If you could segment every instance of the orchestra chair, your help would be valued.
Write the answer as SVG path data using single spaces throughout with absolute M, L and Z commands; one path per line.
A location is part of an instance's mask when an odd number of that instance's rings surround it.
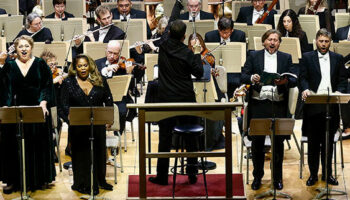
M 298 64 L 300 59 L 302 58 L 301 49 L 300 45 L 299 38 L 293 37 L 282 37 L 282 41 L 280 44 L 279 51 L 287 53 L 291 55 L 292 57 L 292 63 L 294 64 Z M 254 49 L 257 50 L 261 50 L 264 48 L 261 39 L 261 37 L 254 37 Z
M 350 13 L 335 13 L 335 30 L 337 30 L 339 28 L 344 27 L 350 24 Z
M 194 22 L 195 26 L 195 31 L 196 33 L 201 35 L 204 39 L 204 37 L 206 33 L 216 29 L 218 28 L 215 28 L 215 21 L 213 20 L 198 20 Z M 187 27 L 186 29 L 186 33 L 185 33 L 187 37 L 185 38 L 184 43 L 185 44 L 187 45 L 188 43 L 188 39 L 191 34 L 194 33 L 193 26 L 193 22 L 191 22 L 188 20 L 183 20 Z
M 9 0 L 1 0 L 0 3 L 0 8 L 5 9 L 8 15 L 9 14 L 13 15 L 17 15 L 21 14 L 19 12 L 19 1 Z M 22 25 L 23 21 L 21 24 Z M 51 4 L 52 6 L 52 3 Z
M 113 97 L 113 101 L 122 101 L 122 98 L 127 95 L 127 94 L 129 87 L 131 81 L 132 75 L 118 75 L 120 76 L 115 76 L 112 78 L 107 80 L 109 86 Z M 125 126 L 124 133 L 124 150 L 126 153 L 127 149 L 127 143 L 126 128 Z M 135 141 L 134 136 L 134 132 L 133 123 L 131 120 L 130 124 L 131 122 L 132 141 Z
M 242 129 L 243 127 L 243 132 L 241 136 L 241 149 L 240 168 L 240 173 L 242 173 L 243 157 L 243 152 L 244 146 L 246 149 L 246 156 L 245 154 L 246 162 L 246 184 L 249 184 L 249 155 L 251 155 L 252 141 L 248 139 L 250 128 L 248 128 L 248 111 L 249 105 L 248 107 L 248 102 L 244 102 L 244 106 L 243 107 L 244 111 L 243 118 L 243 122 Z M 271 147 L 271 141 L 269 136 L 266 136 L 265 138 L 265 142 L 264 146 L 267 147 Z M 255 126 L 253 125 L 255 124 L 251 124 L 251 127 Z
M 0 51 L 2 52 L 7 51 L 6 46 L 6 37 L 0 37 Z
M 112 20 L 113 24 L 118 27 L 125 32 L 126 32 L 126 40 L 129 40 L 129 44 L 132 45 L 139 41 L 143 41 L 147 40 L 147 28 L 146 23 L 147 23 L 146 19 L 131 19 L 130 18 L 129 23 L 126 21 L 116 20 Z M 127 27 L 127 31 L 126 29 Z
M 116 185 L 117 183 L 117 167 L 116 157 L 118 149 L 119 147 L 121 173 L 123 173 L 123 164 L 121 148 L 122 147 L 121 140 L 121 136 L 118 131 L 120 130 L 119 111 L 118 106 L 115 104 L 113 104 L 114 110 L 114 121 L 113 125 L 109 128 L 107 128 L 108 133 L 109 131 L 114 132 L 115 130 L 117 134 L 115 137 L 114 133 L 112 134 L 107 134 L 106 139 L 106 147 L 112 149 L 114 158 L 114 164 L 113 162 L 114 168 L 114 181 Z
M 275 14 L 274 17 L 274 21 L 275 27 L 278 27 L 278 25 L 281 14 Z
M 168 0 L 164 0 L 163 3 L 164 12 L 164 16 L 171 16 L 171 13 L 175 3 L 175 1 Z M 187 6 L 187 0 L 186 1 L 182 1 L 182 5 L 183 5 L 184 12 L 187 12 L 188 11 Z M 204 5 L 204 3 L 201 4 Z
M 340 54 L 345 57 L 346 56 L 349 54 L 350 50 L 350 41 L 339 41 L 339 43 L 333 43 L 334 47 L 334 52 L 338 53 L 339 54 Z
M 6 42 L 11 43 L 15 40 L 17 35 L 23 28 L 23 15 L 13 15 L 9 16 L 5 15 L 0 15 L 0 19 L 1 37 L 6 37 Z
M 86 19 L 80 18 L 68 18 L 68 20 L 54 19 L 46 19 L 44 18 L 42 23 L 45 27 L 50 29 L 52 33 L 53 40 L 56 41 L 66 41 L 70 42 L 74 35 L 81 35 L 86 32 L 87 28 L 87 23 Z
M 305 31 L 306 34 L 308 39 L 308 43 L 311 44 L 312 44 L 317 32 L 320 28 L 319 23 L 319 16 L 317 15 L 299 15 L 299 17 L 298 17 L 302 30 Z
M 154 64 L 155 66 L 158 62 L 158 54 L 151 54 L 147 53 L 145 54 L 145 58 L 146 74 L 147 82 L 153 81 L 154 79 L 154 75 L 155 77 L 154 72 L 155 74 L 154 69 Z
M 254 50 L 254 37 L 259 37 L 261 38 L 264 33 L 268 30 L 272 29 L 272 25 L 268 24 L 253 24 L 255 25 L 251 25 L 247 26 L 248 38 L 248 50 Z
M 34 43 L 35 48 L 33 48 L 32 52 L 34 56 L 39 57 L 44 50 L 47 50 L 51 52 L 56 55 L 58 66 L 64 66 L 65 64 L 65 60 L 66 56 L 69 62 L 71 62 L 72 55 L 71 57 L 71 51 L 69 51 L 69 44 L 68 42 L 53 41 L 51 44 L 45 44 L 45 42 L 34 42 Z M 69 54 L 68 54 L 68 50 L 69 52 Z M 68 55 L 68 57 L 67 57 L 67 53 Z
M 97 42 L 83 42 L 84 48 L 84 54 L 86 54 L 90 56 L 93 60 L 96 60 L 101 58 L 106 57 L 106 51 L 107 43 Z M 126 58 L 130 58 L 129 47 L 129 41 L 125 39 L 124 43 L 120 56 L 122 56 Z M 120 44 L 121 46 L 122 44 L 122 40 L 118 40 Z
M 245 23 L 234 23 L 234 29 L 240 30 L 244 32 L 246 36 L 246 43 L 248 43 L 248 25 Z M 233 1 L 236 2 L 238 1 Z
M 62 120 L 58 117 L 57 112 L 57 107 L 55 106 L 50 108 L 51 114 L 52 127 L 55 133 L 56 148 L 57 152 L 57 156 L 59 163 L 59 168 L 61 173 L 62 171 L 62 166 L 60 152 L 60 138 L 62 129 L 62 125 L 58 130 L 58 119 L 59 121 L 60 119 L 62 124 Z
M 74 15 L 75 17 L 80 18 L 86 17 L 86 14 L 88 10 L 86 10 L 86 0 L 68 0 L 66 3 L 66 7 L 65 11 Z M 43 15 L 46 16 L 54 12 L 54 9 L 52 4 L 52 0 L 42 0 L 42 5 Z
M 218 85 L 220 89 L 220 90 L 225 96 L 225 98 L 226 102 L 230 102 L 229 101 L 227 93 L 227 74 L 226 70 L 224 66 L 215 66 L 216 71 L 217 69 L 218 76 L 215 77 Z
M 251 1 L 232 1 L 232 20 L 235 21 L 236 21 L 237 18 L 241 7 L 245 7 L 250 6 L 252 5 Z M 265 3 L 269 6 L 272 2 L 273 1 L 266 1 Z M 275 5 L 274 10 L 276 7 Z

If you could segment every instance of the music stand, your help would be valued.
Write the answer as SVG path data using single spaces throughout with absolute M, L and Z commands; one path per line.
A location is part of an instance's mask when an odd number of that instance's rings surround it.
M 19 199 L 32 200 L 28 194 L 27 195 L 26 176 L 25 143 L 24 133 L 23 126 L 24 123 L 44 123 L 45 119 L 43 113 L 42 107 L 38 106 L 16 106 L 12 107 L 0 107 L 0 124 L 17 124 L 17 136 L 19 144 L 19 153 L 21 161 L 20 172 L 22 175 L 21 179 L 22 193 L 21 197 L 15 198 L 15 200 Z M 20 143 L 21 140 L 21 145 Z
M 285 198 L 293 199 L 290 195 L 281 192 L 277 192 L 275 187 L 274 185 L 275 181 L 274 177 L 275 169 L 275 136 L 278 135 L 290 135 L 294 132 L 293 131 L 295 120 L 290 118 L 273 118 L 251 119 L 250 124 L 250 129 L 249 134 L 251 135 L 260 136 L 265 135 L 270 135 L 271 143 L 271 150 L 272 154 L 271 165 L 271 189 L 263 193 L 261 193 L 255 196 L 256 199 L 263 198 L 269 196 L 273 196 L 273 200 L 274 198 L 275 200 L 277 195 Z
M 93 147 L 94 143 L 93 128 L 94 125 L 100 125 L 111 124 L 113 123 L 114 113 L 114 108 L 112 107 L 94 107 L 90 106 L 92 107 L 71 107 L 69 111 L 70 119 L 70 124 L 71 126 L 82 125 L 90 125 L 90 148 L 91 164 L 91 168 L 90 173 L 91 171 L 90 190 L 91 188 L 90 196 L 86 195 L 81 196 L 80 198 L 83 199 L 93 200 L 96 199 L 106 199 L 108 198 L 100 197 L 95 197 L 94 194 L 94 171 L 93 173 L 94 165 L 94 152 Z
M 341 104 L 348 103 L 350 99 L 350 95 L 343 94 L 339 94 L 335 93 L 336 94 L 311 95 L 307 97 L 305 103 L 308 104 L 326 104 L 326 132 L 325 137 L 326 147 L 325 152 L 326 150 L 325 157 L 325 177 L 326 187 L 324 188 L 319 188 L 315 189 L 321 192 L 314 198 L 319 199 L 325 195 L 327 200 L 329 199 L 328 196 L 332 191 L 337 193 L 341 195 L 346 195 L 347 193 L 343 191 L 331 189 L 329 189 L 328 178 L 329 178 L 328 171 L 328 162 L 329 136 L 329 125 L 331 117 L 329 112 L 329 108 L 330 104 Z

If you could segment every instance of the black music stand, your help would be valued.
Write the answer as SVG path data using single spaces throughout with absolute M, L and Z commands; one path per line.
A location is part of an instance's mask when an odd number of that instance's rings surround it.
M 250 120 L 250 129 L 249 134 L 252 135 L 259 136 L 266 135 L 270 135 L 271 143 L 271 150 L 272 154 L 271 165 L 271 189 L 263 193 L 256 195 L 255 198 L 258 199 L 270 196 L 273 196 L 273 199 L 275 200 L 277 195 L 284 198 L 293 199 L 290 195 L 281 192 L 277 192 L 274 185 L 275 181 L 274 177 L 275 169 L 275 135 L 292 135 L 293 131 L 295 120 L 290 118 L 265 118 L 257 119 L 255 118 Z
M 94 194 L 94 171 L 93 173 L 94 165 L 94 152 L 93 148 L 94 144 L 93 127 L 95 125 L 100 125 L 113 124 L 114 112 L 114 108 L 112 107 L 71 107 L 69 111 L 70 119 L 70 124 L 71 126 L 80 125 L 90 125 L 90 144 L 91 166 L 91 171 L 90 169 L 91 174 L 90 187 L 91 191 L 90 196 L 88 195 L 84 195 L 79 198 L 84 199 L 93 200 L 96 199 L 106 199 L 108 198 L 100 197 L 95 197 Z
M 329 125 L 331 117 L 329 112 L 329 108 L 330 104 L 344 104 L 348 103 L 350 99 L 350 95 L 344 94 L 340 94 L 334 93 L 336 94 L 315 95 L 311 95 L 307 97 L 305 103 L 308 104 L 326 104 L 326 132 L 325 136 L 326 138 L 325 143 L 326 141 L 325 166 L 325 180 L 326 184 L 325 188 L 317 188 L 317 189 L 320 193 L 314 198 L 318 199 L 322 198 L 325 194 L 327 200 L 329 199 L 328 196 L 330 192 L 334 192 L 339 194 L 342 195 L 346 195 L 347 193 L 343 191 L 331 189 L 329 189 L 328 178 L 329 178 L 328 171 L 328 159 L 329 139 Z
M 25 142 L 23 126 L 24 123 L 44 123 L 45 119 L 43 113 L 42 107 L 38 106 L 16 106 L 12 107 L 0 107 L 0 124 L 17 124 L 17 134 L 19 150 L 20 160 L 21 158 L 20 172 L 22 175 L 21 180 L 22 192 L 21 197 L 15 198 L 14 200 L 20 199 L 21 200 L 32 200 L 32 198 L 27 194 L 26 177 Z

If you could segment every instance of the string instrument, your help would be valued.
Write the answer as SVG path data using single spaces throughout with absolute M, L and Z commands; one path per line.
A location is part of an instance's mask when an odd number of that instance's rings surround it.
M 68 74 L 62 71 L 64 70 L 61 69 L 56 67 L 54 72 L 52 74 L 52 78 L 54 79 L 60 76 L 64 79 L 68 77 Z
M 262 24 L 263 22 L 269 14 L 270 12 L 276 4 L 277 4 L 278 0 L 273 0 L 271 4 L 270 4 L 268 8 L 263 14 L 264 15 L 262 15 L 257 19 L 255 23 L 258 24 Z
M 324 0 L 317 0 L 317 2 L 313 5 L 309 7 L 306 13 L 307 14 L 315 15 L 317 12 L 318 8 L 323 1 Z
M 230 100 L 230 102 L 235 102 L 239 96 L 245 96 L 247 91 L 249 90 L 250 86 L 249 84 L 242 84 L 241 86 L 234 91 L 233 96 Z
M 211 54 L 210 53 L 208 49 L 206 49 L 201 53 L 203 64 L 209 63 L 208 64 L 213 67 L 215 63 L 215 57 Z
M 118 65 L 121 69 L 125 69 L 125 71 L 127 67 L 127 63 L 130 62 L 131 62 L 132 66 L 136 66 L 140 69 L 142 70 L 147 69 L 145 68 L 147 67 L 142 64 L 134 62 L 136 61 L 132 58 L 126 59 L 125 57 L 121 56 L 119 58 Z

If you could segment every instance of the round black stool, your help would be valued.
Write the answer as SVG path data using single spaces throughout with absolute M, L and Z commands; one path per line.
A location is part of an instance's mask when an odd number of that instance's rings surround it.
M 178 125 L 174 127 L 173 132 L 173 134 L 179 136 L 179 137 L 175 145 L 176 151 L 177 153 L 180 147 L 182 152 L 184 152 L 184 138 L 186 137 L 190 137 L 197 138 L 199 141 L 199 147 L 203 146 L 205 145 L 201 145 L 201 138 L 204 134 L 204 130 L 203 126 L 195 124 L 181 124 L 183 125 Z M 203 157 L 200 157 L 202 165 L 203 177 L 206 194 L 206 197 L 208 197 L 207 185 L 206 178 L 206 169 L 204 165 L 204 161 Z M 177 165 L 178 157 L 175 157 L 174 171 L 173 180 L 173 199 L 175 196 L 175 189 L 177 170 Z M 183 159 L 182 157 L 181 164 L 181 174 L 185 174 L 183 168 L 184 166 Z M 204 149 L 205 148 L 199 148 L 200 151 Z M 179 143 L 181 143 L 181 145 L 179 148 Z

